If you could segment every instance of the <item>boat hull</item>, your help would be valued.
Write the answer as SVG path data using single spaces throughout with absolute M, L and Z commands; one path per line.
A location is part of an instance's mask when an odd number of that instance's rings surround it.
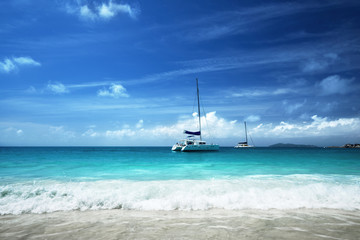
M 218 151 L 219 149 L 219 145 L 213 144 L 209 145 L 205 144 L 207 145 L 190 145 L 184 146 L 181 150 L 182 152 L 186 152 L 201 151 Z
M 181 151 L 182 150 L 182 146 L 175 144 L 174 146 L 173 144 L 172 151 Z
M 238 146 L 233 147 L 235 148 L 252 148 L 255 146 L 247 145 L 242 145 Z

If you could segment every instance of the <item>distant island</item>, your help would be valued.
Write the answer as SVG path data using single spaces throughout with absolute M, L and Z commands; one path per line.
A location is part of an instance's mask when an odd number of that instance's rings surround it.
M 313 145 L 309 145 L 295 144 L 285 143 L 287 144 L 283 143 L 279 143 L 271 145 L 268 147 L 285 148 L 317 148 L 318 146 Z

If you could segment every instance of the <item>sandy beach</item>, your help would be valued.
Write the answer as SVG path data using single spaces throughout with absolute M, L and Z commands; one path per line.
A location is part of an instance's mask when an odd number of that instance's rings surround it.
M 259 148 L 240 152 L 233 148 L 226 148 L 216 154 L 179 154 L 171 152 L 168 148 L 107 148 L 66 147 L 62 148 L 2 148 L 0 166 L 0 239 L 165 239 L 297 239 L 333 239 L 360 240 L 360 178 L 358 152 L 353 149 L 342 151 L 335 149 L 295 149 Z
M 286 211 L 274 210 L 244 210 L 240 211 L 220 210 L 198 211 L 136 211 L 122 210 L 82 211 L 59 212 L 43 214 L 4 215 L 0 217 L 0 239 L 360 239 L 360 211 L 322 210 L 299 209 Z

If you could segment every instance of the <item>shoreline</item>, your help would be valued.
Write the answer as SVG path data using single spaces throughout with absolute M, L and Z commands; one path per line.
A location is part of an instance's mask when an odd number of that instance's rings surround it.
M 58 212 L 39 214 L 5 215 L 0 216 L 0 239 L 325 239 L 358 239 L 360 235 L 360 211 L 326 209 L 264 210 L 231 210 L 214 209 L 203 211 L 149 211 L 127 210 L 98 210 Z

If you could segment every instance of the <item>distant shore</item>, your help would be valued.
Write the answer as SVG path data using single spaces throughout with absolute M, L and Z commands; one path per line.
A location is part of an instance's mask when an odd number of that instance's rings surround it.
M 330 146 L 326 148 L 360 148 L 360 144 L 356 144 L 358 143 L 354 144 L 346 144 L 342 146 Z
M 312 145 L 297 144 L 285 143 L 279 143 L 268 146 L 268 147 L 277 148 L 318 148 L 318 146 Z M 324 148 L 360 148 L 360 144 L 357 143 L 353 144 L 348 143 L 341 146 L 328 146 Z
M 357 239 L 360 235 L 360 211 L 353 211 L 322 209 L 274 210 L 229 210 L 216 209 L 205 211 L 136 211 L 116 210 L 59 212 L 44 214 L 0 215 L 0 239 L 288 239 Z

